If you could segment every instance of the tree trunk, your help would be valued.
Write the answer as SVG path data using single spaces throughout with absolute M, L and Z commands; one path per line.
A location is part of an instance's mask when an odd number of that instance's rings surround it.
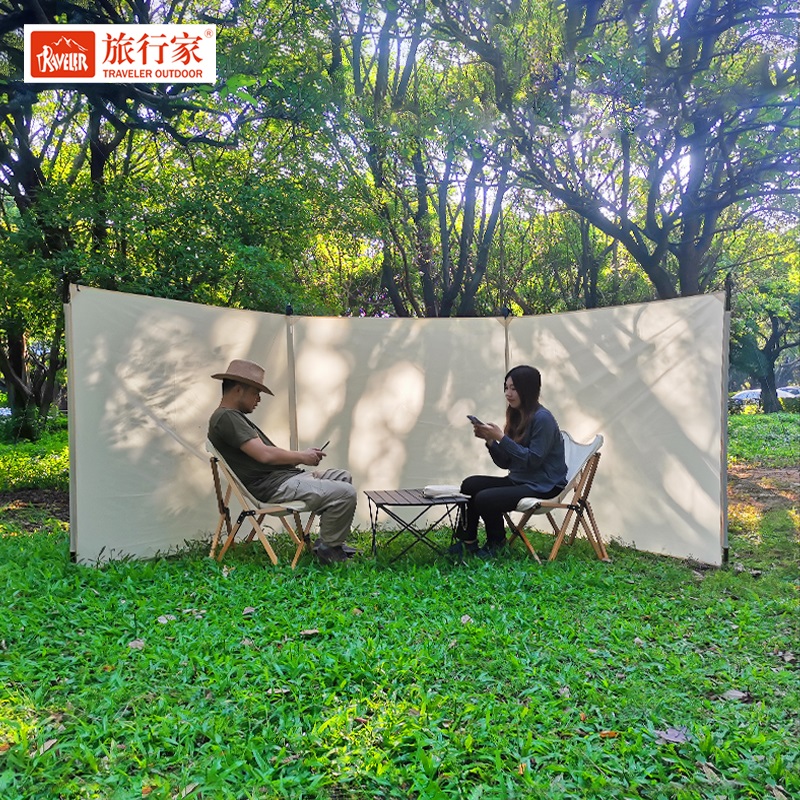
M 783 332 L 780 319 L 772 314 L 770 318 L 771 332 L 762 350 L 763 355 L 761 375 L 757 376 L 761 387 L 761 400 L 764 413 L 773 413 L 782 411 L 777 398 L 777 390 L 775 378 L 775 363 L 781 351 L 780 342 Z

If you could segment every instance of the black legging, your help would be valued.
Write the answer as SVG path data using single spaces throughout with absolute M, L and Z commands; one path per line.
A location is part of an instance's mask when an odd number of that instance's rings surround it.
M 466 541 L 472 541 L 477 539 L 479 519 L 483 518 L 487 536 L 486 545 L 495 545 L 503 542 L 505 538 L 505 528 L 503 518 L 503 512 L 513 511 L 521 499 L 532 496 L 532 488 L 527 485 L 514 483 L 507 477 L 475 475 L 464 479 L 461 485 L 461 493 L 471 496 L 466 507 L 466 527 L 458 534 Z M 555 497 L 563 490 L 560 486 L 549 492 L 537 493 L 537 497 L 544 499 Z

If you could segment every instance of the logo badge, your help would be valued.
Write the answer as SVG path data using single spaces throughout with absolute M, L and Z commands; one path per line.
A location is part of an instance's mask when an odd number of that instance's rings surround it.
M 201 83 L 212 84 L 216 82 L 216 26 L 191 24 L 181 25 L 120 24 L 91 26 L 61 25 L 24 25 L 25 82 L 65 83 Z
M 32 31 L 30 37 L 32 56 L 30 64 L 31 77 L 44 79 L 77 78 L 93 78 L 95 74 L 95 33 L 91 30 L 71 30 L 65 34 L 56 26 L 52 28 Z

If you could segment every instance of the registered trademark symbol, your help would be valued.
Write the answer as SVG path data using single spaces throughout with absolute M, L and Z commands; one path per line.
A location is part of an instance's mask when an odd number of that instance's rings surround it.
M 204 30 L 204 34 L 205 38 L 211 38 L 215 35 L 214 34 L 213 30 L 208 28 Z

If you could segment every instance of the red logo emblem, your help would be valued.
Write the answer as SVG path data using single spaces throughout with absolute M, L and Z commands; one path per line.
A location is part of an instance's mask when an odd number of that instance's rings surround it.
M 65 32 L 57 26 L 50 30 L 35 30 L 31 32 L 31 50 L 30 69 L 32 78 L 93 78 L 95 74 L 95 35 L 93 31 L 78 31 L 72 30 Z

